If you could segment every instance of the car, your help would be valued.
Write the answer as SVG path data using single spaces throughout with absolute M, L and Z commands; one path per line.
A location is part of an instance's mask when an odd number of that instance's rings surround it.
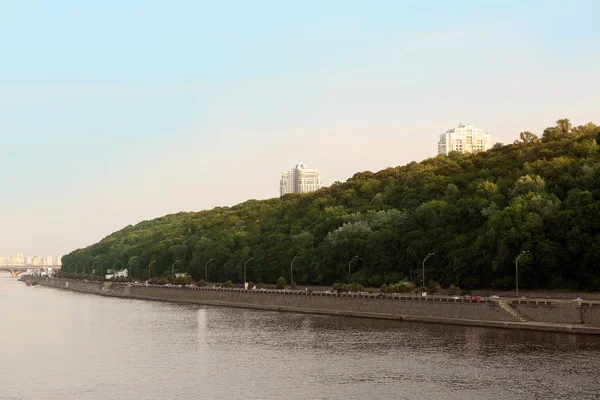
M 574 301 L 583 301 L 583 299 L 579 297 L 577 297 L 572 300 Z
M 451 298 L 455 300 L 459 300 L 461 298 L 458 296 L 452 296 Z
M 473 296 L 472 299 L 474 301 L 483 301 L 484 299 L 480 296 Z
M 497 295 L 493 295 L 489 298 L 494 299 L 498 299 L 501 297 Z

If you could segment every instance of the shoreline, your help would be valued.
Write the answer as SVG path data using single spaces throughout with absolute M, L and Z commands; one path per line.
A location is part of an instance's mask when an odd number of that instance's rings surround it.
M 332 294 L 293 292 L 257 291 L 238 289 L 182 288 L 147 286 L 127 284 L 114 284 L 110 282 L 94 282 L 27 276 L 22 279 L 26 283 L 36 281 L 42 286 L 89 294 L 123 298 L 225 307 L 230 307 L 287 312 L 353 317 L 480 327 L 579 334 L 600 335 L 600 324 L 572 323 L 574 311 L 588 313 L 592 322 L 600 321 L 600 305 L 583 310 L 579 307 L 551 305 L 542 303 L 531 306 L 526 310 L 529 316 L 536 307 L 543 308 L 539 312 L 541 317 L 546 319 L 548 314 L 566 322 L 555 322 L 524 320 L 523 315 L 511 307 L 507 311 L 505 306 L 492 301 L 478 302 L 411 298 Z

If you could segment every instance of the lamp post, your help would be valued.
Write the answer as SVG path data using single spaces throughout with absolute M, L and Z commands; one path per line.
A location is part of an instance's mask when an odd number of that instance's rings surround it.
M 525 254 L 529 253 L 529 250 L 524 250 L 518 255 L 515 262 L 516 270 L 516 294 L 517 298 L 519 296 L 518 289 L 518 264 L 519 258 Z
M 253 257 L 249 258 L 244 264 L 244 280 L 243 278 L 244 285 L 244 289 L 246 289 L 246 267 L 249 261 L 253 260 Z
M 103 267 L 102 269 L 103 265 L 104 265 L 109 262 L 108 261 L 108 260 L 105 261 L 100 264 L 100 276 L 104 277 L 103 271 Z
M 93 269 L 94 265 L 95 265 L 99 262 L 95 261 L 92 265 L 91 267 L 92 273 L 93 275 L 94 271 Z
M 216 259 L 212 258 L 210 259 L 209 259 L 207 263 L 205 265 L 205 282 L 208 282 L 208 277 L 207 279 L 208 275 L 207 273 L 208 269 L 208 266 L 211 262 L 215 260 Z
M 148 277 L 150 280 L 151 274 L 151 266 L 156 263 L 156 260 L 152 261 L 148 266 Z
M 174 265 L 175 265 L 182 260 L 176 260 L 172 265 L 171 267 L 172 271 L 172 275 L 173 279 L 175 277 L 174 272 Z
M 351 269 L 351 265 L 354 261 L 361 260 L 363 259 L 355 255 L 350 261 L 348 265 L 348 283 L 350 283 Z
M 290 267 L 290 285 L 294 284 L 293 283 L 293 265 L 295 261 L 296 261 L 301 257 L 299 256 L 295 256 L 291 262 Z
M 424 259 L 422 263 L 422 276 L 423 281 L 422 283 L 424 288 L 425 286 L 425 263 L 427 259 L 436 254 L 434 253 L 428 253 L 426 257 Z

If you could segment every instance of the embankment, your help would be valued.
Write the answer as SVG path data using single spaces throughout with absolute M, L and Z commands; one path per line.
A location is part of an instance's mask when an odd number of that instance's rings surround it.
M 128 298 L 222 306 L 321 314 L 349 316 L 464 325 L 577 333 L 600 334 L 600 305 L 573 305 L 571 309 L 558 314 L 568 316 L 566 322 L 547 321 L 552 312 L 547 310 L 548 304 L 538 310 L 538 306 L 529 302 L 520 302 L 517 313 L 508 312 L 495 301 L 482 301 L 456 300 L 444 298 L 416 298 L 393 296 L 313 293 L 285 291 L 267 291 L 232 289 L 192 288 L 173 288 L 167 287 L 80 281 L 48 278 L 26 278 L 45 286 L 101 295 Z M 581 318 L 573 318 L 578 314 Z M 563 320 L 560 316 L 555 320 Z

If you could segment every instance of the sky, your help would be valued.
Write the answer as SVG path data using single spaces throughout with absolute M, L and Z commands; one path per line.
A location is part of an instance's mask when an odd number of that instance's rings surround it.
M 436 156 L 438 135 L 461 123 L 470 123 L 491 133 L 493 142 L 511 143 L 525 129 L 539 134 L 559 118 L 570 118 L 574 125 L 600 121 L 600 33 L 598 1 L 486 1 L 316 0 L 295 1 L 107 0 L 101 2 L 0 0 L 0 255 L 61 255 L 94 243 L 125 226 L 180 211 L 196 211 L 278 196 L 281 172 L 301 162 L 320 170 L 325 184 L 346 180 L 358 171 L 374 171 Z

